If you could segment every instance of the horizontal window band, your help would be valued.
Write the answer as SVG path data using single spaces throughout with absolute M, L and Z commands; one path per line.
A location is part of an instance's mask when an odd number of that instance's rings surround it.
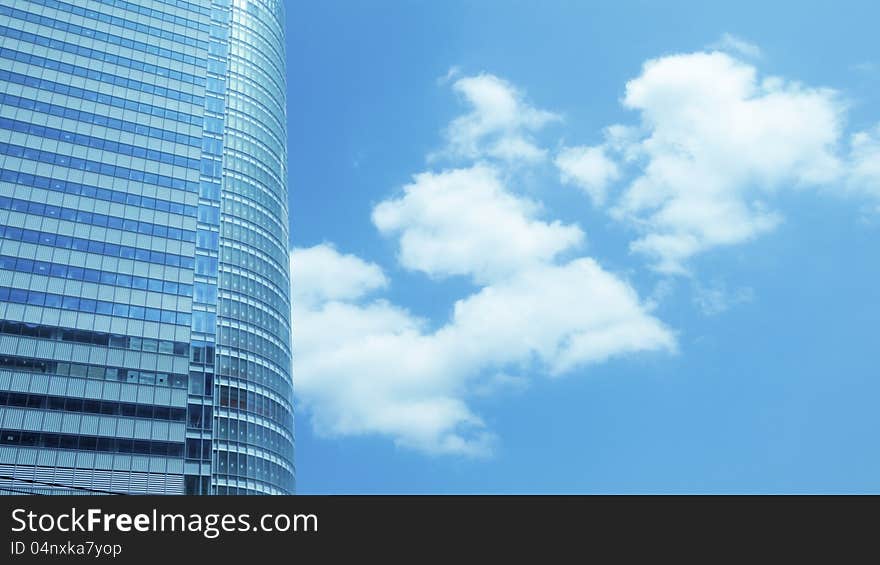
M 0 359 L 0 370 L 5 370 L 63 376 L 90 378 L 98 380 L 104 380 L 163 386 L 174 388 L 187 388 L 188 375 L 114 367 L 57 361 L 18 356 L 2 355 Z
M 130 156 L 150 161 L 196 170 L 200 170 L 202 159 L 184 157 L 184 156 L 158 150 L 148 149 L 143 146 L 123 143 L 94 136 L 66 131 L 56 128 L 44 126 L 29 122 L 0 117 L 0 128 L 18 133 L 71 144 L 108 153 Z
M 88 159 L 80 158 L 53 152 L 31 148 L 14 144 L 0 143 L 0 154 L 69 168 L 139 182 L 175 189 L 195 192 L 199 191 L 199 183 L 195 181 L 187 181 L 179 178 L 153 173 L 147 173 L 142 170 L 119 166 Z
M 0 81 L 6 81 L 25 86 L 69 96 L 162 118 L 202 127 L 203 123 L 203 116 L 173 110 L 127 98 L 115 96 L 66 84 L 6 70 L 0 69 Z
M 103 4 L 120 8 L 143 15 L 147 15 L 164 21 L 170 19 L 173 23 L 184 26 L 193 27 L 202 31 L 207 31 L 207 25 L 196 21 L 192 19 L 186 18 L 123 0 L 93 0 Z M 184 0 L 155 0 L 155 2 L 169 6 L 173 8 L 177 11 L 181 9 L 203 15 L 211 15 L 211 10 L 206 6 Z
M 178 133 L 174 131 L 155 127 L 144 124 L 93 113 L 62 105 L 54 104 L 16 95 L 0 93 L 0 105 L 6 105 L 33 111 L 61 118 L 75 120 L 86 124 L 102 126 L 111 129 L 144 136 L 168 142 L 176 143 L 193 147 L 201 147 L 202 143 L 201 137 Z
M 67 74 L 97 81 L 147 93 L 200 106 L 204 105 L 204 97 L 190 93 L 123 77 L 112 73 L 100 71 L 66 63 L 56 60 L 27 53 L 4 47 L 0 47 L 0 58 L 16 61 L 50 70 L 55 70 Z
M 196 262 L 194 257 L 154 251 L 122 245 L 27 229 L 0 225 L 0 237 L 18 241 L 109 256 L 177 267 L 190 270 L 196 268 Z
M 194 85 L 205 86 L 205 78 L 188 73 L 152 64 L 107 52 L 64 41 L 50 37 L 0 25 L 0 35 L 35 45 L 58 50 L 68 53 L 74 54 L 94 60 L 112 64 L 165 78 L 169 78 Z M 27 20 L 40 20 L 32 22 L 54 28 L 57 20 L 33 15 L 23 11 L 0 6 L 0 15 Z M 93 31 L 89 40 L 95 39 L 118 45 L 120 37 Z M 84 27 L 67 25 L 63 31 L 83 36 Z M 96 35 L 103 35 L 103 39 Z
M 86 224 L 144 235 L 192 243 L 196 242 L 196 231 L 166 226 L 166 225 L 121 218 L 117 216 L 97 213 L 10 197 L 0 196 L 0 209 L 4 209 L 36 216 L 46 217 Z
M 0 255 L 0 269 L 19 272 L 114 286 L 132 289 L 163 293 L 192 298 L 194 285 L 175 282 L 161 279 L 144 277 L 81 267 L 4 255 Z
M 7 14 L 13 17 L 34 23 L 38 23 L 59 30 L 121 46 L 134 50 L 202 67 L 206 65 L 206 59 L 197 57 L 178 50 L 164 48 L 154 44 L 131 39 L 122 35 L 98 31 L 94 26 L 80 26 L 67 21 L 13 8 L 7 8 Z M 129 19 L 105 14 L 56 0 L 30 0 L 30 2 L 48 7 L 63 13 L 73 13 L 84 18 L 98 20 L 108 24 L 183 44 L 206 51 L 208 46 L 208 42 L 189 36 L 172 32 L 158 27 L 142 24 Z
M 253 455 L 218 449 L 216 460 L 216 473 L 226 479 L 233 478 L 255 480 L 262 482 L 267 485 L 276 485 L 280 482 L 293 479 L 292 471 L 277 463 L 261 457 Z
M 186 422 L 187 408 L 115 401 L 77 398 L 72 397 L 16 392 L 0 391 L 0 406 L 89 414 L 116 416 L 176 422 Z
M 185 215 L 191 217 L 197 217 L 197 206 L 187 205 L 174 201 L 149 197 L 123 191 L 115 190 L 38 175 L 0 168 L 0 181 L 8 182 L 56 192 L 78 195 L 105 201 L 152 209 L 173 214 Z
M 192 314 L 188 312 L 180 312 L 155 308 L 131 305 L 122 303 L 68 296 L 38 291 L 0 286 L 0 302 L 4 302 L 96 314 L 171 324 L 190 326 L 192 322 Z
M 283 427 L 291 425 L 293 416 L 291 411 L 287 407 L 268 397 L 253 391 L 221 385 L 218 392 L 218 406 L 222 408 L 228 408 L 242 412 L 253 413 L 264 417 Z
M 90 19 L 94 19 L 131 30 L 154 35 L 204 50 L 207 46 L 207 42 L 189 36 L 150 26 L 85 8 L 81 6 L 55 0 L 30 0 L 31 2 Z M 207 25 L 190 18 L 183 17 L 122 0 L 92 0 L 106 5 L 180 25 L 193 29 L 207 30 Z M 161 3 L 174 6 L 176 12 L 181 8 L 203 15 L 211 15 L 210 8 L 180 1 L 168 2 L 164 0 L 156 0 Z
M 0 320 L 0 334 L 27 337 L 73 343 L 102 346 L 111 348 L 189 357 L 190 343 L 153 339 L 77 329 L 4 320 Z
M 51 449 L 63 449 L 98 452 L 149 455 L 180 458 L 184 456 L 184 444 L 176 442 L 141 440 L 84 435 L 25 431 L 2 429 L 0 433 L 0 445 L 9 445 L 27 447 L 37 447 Z

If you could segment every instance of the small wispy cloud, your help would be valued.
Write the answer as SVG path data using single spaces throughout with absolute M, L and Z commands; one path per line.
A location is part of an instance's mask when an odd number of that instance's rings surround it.
M 880 64 L 870 61 L 863 61 L 849 66 L 852 71 L 859 73 L 866 74 L 872 74 L 877 73 L 880 69 Z
M 429 162 L 444 158 L 459 162 L 480 159 L 491 159 L 509 163 L 532 164 L 542 161 L 548 152 L 534 140 L 534 134 L 552 122 L 562 121 L 560 115 L 535 107 L 527 99 L 524 93 L 509 82 L 488 73 L 459 77 L 457 68 L 453 67 L 447 74 L 446 82 L 451 82 L 453 90 L 471 110 L 458 117 L 449 124 L 445 132 L 446 146 L 438 152 L 428 155 Z
M 474 387 L 473 392 L 474 396 L 488 397 L 496 395 L 501 392 L 514 393 L 521 393 L 527 390 L 530 385 L 530 380 L 522 376 L 512 375 L 505 373 L 498 373 L 493 376 L 489 377 L 483 382 L 479 383 Z
M 729 33 L 724 33 L 719 40 L 709 45 L 709 48 L 722 51 L 752 59 L 760 59 L 763 55 L 762 50 L 756 45 L 744 39 Z
M 694 294 L 694 303 L 704 315 L 709 316 L 717 315 L 727 311 L 738 304 L 745 304 L 753 301 L 755 297 L 754 290 L 750 287 L 744 287 L 733 290 L 730 290 L 722 283 L 717 282 L 709 286 L 699 285 L 696 288 Z
M 445 85 L 449 83 L 456 78 L 461 74 L 461 70 L 459 66 L 455 65 L 449 68 L 445 74 L 437 78 L 437 84 L 441 86 Z
M 617 163 L 607 156 L 605 146 L 595 147 L 567 147 L 562 149 L 555 159 L 555 164 L 560 172 L 560 178 L 563 183 L 575 185 L 589 195 L 595 205 L 600 206 L 605 203 L 608 184 L 620 179 L 620 171 Z

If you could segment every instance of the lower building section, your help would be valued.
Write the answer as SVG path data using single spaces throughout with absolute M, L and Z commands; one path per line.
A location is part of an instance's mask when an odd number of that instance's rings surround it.
M 0 495 L 21 494 L 52 495 L 102 495 L 122 493 L 168 495 L 184 493 L 183 462 L 143 456 L 97 454 L 40 448 L 0 446 Z
M 188 417 L 185 382 L 176 382 L 166 377 L 146 381 L 120 382 L 118 372 L 110 374 L 106 369 L 91 373 L 65 370 L 58 374 L 58 365 L 72 365 L 48 360 L 5 356 L 0 358 L 0 443 L 0 494 L 183 494 L 185 463 L 189 451 L 197 451 L 196 458 L 203 458 L 200 446 L 189 446 L 185 436 Z

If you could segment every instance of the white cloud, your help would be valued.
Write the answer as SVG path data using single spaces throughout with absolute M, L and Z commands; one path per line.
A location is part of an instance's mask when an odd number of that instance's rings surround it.
M 521 161 L 524 162 L 538 162 L 544 160 L 547 155 L 547 151 L 539 147 L 525 137 L 511 134 L 512 135 L 500 136 L 494 144 L 486 150 L 487 155 L 504 161 L 513 162 Z
M 437 454 L 487 455 L 496 439 L 467 404 L 467 397 L 498 390 L 500 384 L 524 386 L 523 378 L 498 378 L 507 368 L 556 375 L 613 357 L 641 351 L 674 351 L 676 339 L 666 327 L 648 313 L 629 284 L 602 269 L 592 259 L 578 259 L 563 265 L 540 265 L 526 270 L 456 302 L 451 319 L 435 331 L 427 331 L 425 323 L 410 313 L 383 300 L 348 293 L 346 299 L 293 303 L 296 392 L 318 432 L 328 436 L 379 434 L 391 436 L 399 445 Z M 353 279 L 378 267 L 346 256 L 325 246 L 320 250 L 327 260 L 320 262 L 299 260 L 315 249 L 296 249 L 292 254 L 294 280 L 320 281 L 305 270 L 322 266 L 342 275 L 349 268 Z M 321 295 L 320 289 L 300 288 L 308 297 Z
M 429 453 L 480 456 L 490 452 L 497 438 L 468 402 L 473 396 L 525 389 L 536 373 L 557 376 L 619 356 L 648 351 L 675 352 L 676 335 L 651 314 L 654 304 L 672 291 L 672 277 L 659 281 L 652 298 L 644 302 L 626 280 L 603 269 L 594 259 L 577 255 L 586 237 L 580 227 L 550 218 L 539 202 L 514 191 L 523 166 L 540 164 L 548 155 L 534 135 L 560 116 L 532 106 L 515 86 L 493 75 L 464 76 L 454 67 L 441 82 L 451 84 L 470 109 L 445 128 L 446 147 L 434 157 L 452 157 L 458 168 L 420 172 L 399 194 L 377 204 L 371 220 L 383 236 L 396 238 L 400 266 L 436 278 L 466 275 L 479 289 L 455 302 L 449 319 L 428 321 L 378 295 L 390 282 L 379 266 L 325 244 L 292 252 L 294 352 L 297 397 L 319 433 L 331 436 L 378 434 L 390 437 L 399 445 Z M 841 145 L 845 105 L 836 91 L 760 75 L 755 67 L 729 54 L 759 59 L 759 48 L 726 33 L 713 51 L 673 55 L 647 61 L 640 75 L 627 83 L 622 105 L 638 114 L 638 124 L 609 126 L 600 145 L 563 148 L 554 159 L 561 179 L 582 189 L 598 206 L 610 200 L 609 214 L 638 230 L 630 249 L 649 256 L 658 272 L 686 274 L 688 260 L 709 249 L 743 243 L 774 229 L 784 218 L 770 206 L 776 191 L 834 186 L 837 191 L 880 196 L 880 127 L 850 135 L 848 148 Z M 694 303 L 708 316 L 753 298 L 749 288 L 729 292 L 723 285 L 695 286 Z
M 559 375 L 582 365 L 604 361 L 614 356 L 637 351 L 674 349 L 674 340 L 671 333 L 647 312 L 633 289 L 624 281 L 603 269 L 592 259 L 580 258 L 561 265 L 545 265 L 525 270 L 510 278 L 482 289 L 477 293 L 456 303 L 452 323 L 438 332 L 438 337 L 454 342 L 459 357 L 503 366 L 511 363 L 523 365 L 535 360 L 551 375 Z
M 602 146 L 591 147 L 587 146 L 564 148 L 556 157 L 555 164 L 560 171 L 562 182 L 573 184 L 586 192 L 590 197 L 595 205 L 600 206 L 605 204 L 607 188 L 609 184 L 619 179 L 620 171 L 616 163 L 608 157 L 606 148 Z
M 753 59 L 758 59 L 762 57 L 762 51 L 758 46 L 732 34 L 728 33 L 724 33 L 719 40 L 712 44 L 709 48 L 728 52 L 733 55 L 737 55 Z
M 851 143 L 849 185 L 857 191 L 880 197 L 880 123 L 873 130 L 858 132 L 851 137 Z
M 446 372 L 450 361 L 422 331 L 423 322 L 404 310 L 381 300 L 363 301 L 357 300 L 307 304 L 294 302 L 294 371 L 297 397 L 318 434 L 332 437 L 371 434 L 389 435 L 399 444 L 431 453 L 484 454 L 490 450 L 493 437 L 460 397 L 455 385 L 458 376 Z M 292 255 L 295 266 L 298 252 L 305 250 L 295 250 Z
M 389 281 L 376 265 L 367 263 L 352 255 L 340 255 L 331 244 L 322 244 L 310 248 L 300 250 L 296 255 L 295 276 L 292 281 L 292 299 L 298 303 L 319 303 L 331 300 L 344 300 L 358 298 L 372 291 L 386 287 Z
M 447 84 L 452 80 L 461 74 L 461 69 L 457 66 L 451 66 L 444 75 L 437 78 L 437 84 L 441 86 Z
M 457 275 L 470 275 L 478 282 L 487 282 L 508 276 L 531 265 L 551 260 L 556 256 L 581 244 L 585 235 L 577 226 L 539 220 L 540 205 L 530 200 L 513 194 L 502 184 L 499 170 L 493 166 L 479 164 L 468 168 L 449 170 L 437 173 L 427 172 L 416 175 L 412 183 L 404 187 L 402 197 L 383 201 L 373 210 L 373 221 L 382 234 L 399 236 L 400 245 L 399 260 L 404 267 L 438 277 Z
M 717 282 L 711 285 L 703 285 L 698 283 L 696 287 L 693 299 L 695 304 L 704 315 L 709 316 L 713 316 L 725 312 L 735 305 L 751 302 L 754 298 L 754 290 L 749 287 L 743 287 L 732 291 L 727 289 L 726 285 Z
M 455 302 L 448 319 L 429 322 L 375 294 L 388 287 L 388 278 L 377 265 L 324 245 L 292 251 L 294 360 L 297 399 L 319 433 L 329 436 L 380 434 L 393 438 L 396 444 L 429 453 L 478 456 L 490 453 L 497 438 L 469 405 L 470 397 L 524 389 L 535 373 L 556 376 L 619 356 L 648 351 L 675 351 L 675 335 L 655 317 L 629 284 L 588 257 L 571 258 L 584 241 L 584 232 L 576 225 L 545 218 L 541 204 L 512 190 L 522 163 L 535 161 L 545 153 L 528 136 L 557 116 L 528 106 L 515 88 L 495 76 L 459 77 L 453 85 L 473 110 L 454 121 L 446 131 L 450 149 L 458 159 L 474 159 L 466 167 L 416 174 L 400 194 L 375 205 L 371 217 L 380 234 L 397 239 L 399 264 L 435 278 L 466 275 L 479 289 Z M 626 128 L 609 129 L 608 142 L 628 139 Z
M 447 147 L 438 156 L 450 156 L 455 158 L 472 159 L 491 157 L 511 163 L 521 162 L 530 163 L 543 160 L 548 152 L 534 141 L 531 135 L 552 122 L 561 119 L 557 114 L 535 108 L 526 101 L 523 93 L 507 82 L 493 75 L 485 74 L 460 78 L 453 83 L 453 88 L 471 108 L 470 112 L 453 120 L 446 131 Z
M 507 373 L 499 372 L 484 379 L 473 387 L 472 392 L 474 396 L 485 397 L 491 397 L 503 392 L 508 392 L 521 393 L 528 389 L 530 382 L 527 377 L 512 375 Z
M 685 272 L 688 258 L 714 247 L 742 243 L 774 228 L 782 218 L 764 202 L 777 188 L 821 186 L 839 178 L 843 165 L 836 153 L 844 108 L 834 90 L 808 87 L 774 77 L 760 80 L 754 67 L 719 52 L 667 56 L 646 62 L 641 75 L 627 83 L 623 105 L 640 113 L 642 137 L 617 144 L 635 166 L 636 174 L 612 209 L 613 217 L 629 221 L 643 233 L 632 245 L 633 250 L 652 257 L 658 270 L 670 273 Z
M 598 206 L 613 192 L 610 215 L 633 226 L 640 235 L 630 245 L 632 251 L 649 256 L 655 269 L 665 274 L 685 274 L 690 258 L 714 248 L 744 243 L 776 228 L 784 217 L 771 206 L 777 192 L 783 190 L 819 189 L 834 194 L 858 194 L 876 199 L 880 194 L 880 126 L 850 135 L 848 147 L 842 142 L 847 107 L 841 95 L 829 88 L 815 88 L 777 77 L 761 77 L 754 66 L 719 50 L 667 56 L 646 61 L 640 75 L 627 83 L 622 105 L 639 113 L 640 122 L 636 126 L 613 125 L 605 129 L 604 142 L 597 146 L 564 148 L 554 161 L 563 182 L 580 186 Z M 756 47 L 727 34 L 715 47 L 755 58 L 761 53 Z

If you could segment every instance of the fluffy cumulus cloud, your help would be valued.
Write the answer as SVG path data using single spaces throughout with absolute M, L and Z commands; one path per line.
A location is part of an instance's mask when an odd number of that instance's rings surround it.
M 510 389 L 522 391 L 534 374 L 557 376 L 615 357 L 650 351 L 674 352 L 677 343 L 673 332 L 651 314 L 651 309 L 625 279 L 603 269 L 595 259 L 580 255 L 585 235 L 579 226 L 551 219 L 539 202 L 515 190 L 517 171 L 534 156 L 547 154 L 528 135 L 556 117 L 525 104 L 520 92 L 500 78 L 484 74 L 457 79 L 453 84 L 471 110 L 451 123 L 446 134 L 457 168 L 423 171 L 371 211 L 378 232 L 396 242 L 400 267 L 426 275 L 425 285 L 446 277 L 467 277 L 476 289 L 455 302 L 447 319 L 428 321 L 382 297 L 391 282 L 379 266 L 325 244 L 294 250 L 291 255 L 293 290 L 294 364 L 298 399 L 318 433 L 331 437 L 376 434 L 392 438 L 398 445 L 434 454 L 487 455 L 498 439 L 468 403 L 471 398 Z
M 827 186 L 845 175 L 850 163 L 840 156 L 839 148 L 845 107 L 836 91 L 810 87 L 776 77 L 760 77 L 755 67 L 720 51 L 666 56 L 646 62 L 640 75 L 626 84 L 623 105 L 639 113 L 640 124 L 628 127 L 614 126 L 601 148 L 616 156 L 628 172 L 611 205 L 611 215 L 636 227 L 640 234 L 630 247 L 635 251 L 649 256 L 658 270 L 669 273 L 684 273 L 688 259 L 711 248 L 746 242 L 778 225 L 783 217 L 768 204 L 776 190 Z M 597 148 L 572 148 L 563 152 L 557 162 L 563 175 L 577 179 L 565 155 L 585 155 Z M 854 138 L 854 146 L 870 155 L 872 136 Z M 586 174 L 586 178 L 604 178 L 598 174 Z
M 536 202 L 513 194 L 504 186 L 499 169 L 483 164 L 470 167 L 436 172 L 426 172 L 416 175 L 412 183 L 405 186 L 401 197 L 383 201 L 373 211 L 373 222 L 382 234 L 399 237 L 399 260 L 404 267 L 438 277 L 467 274 L 479 282 L 488 282 L 509 276 L 530 266 L 553 259 L 557 255 L 579 245 L 585 237 L 580 228 L 557 221 L 547 222 L 539 219 L 540 207 Z
M 576 185 L 586 192 L 595 204 L 601 207 L 605 202 L 608 185 L 620 178 L 620 172 L 617 163 L 608 156 L 605 146 L 597 146 L 593 147 L 574 147 L 562 149 L 554 161 L 559 170 L 562 182 Z
M 322 244 L 311 248 L 297 251 L 297 284 L 292 289 L 296 294 L 297 302 L 309 304 L 334 300 L 345 300 L 359 297 L 365 294 L 388 285 L 388 280 L 382 271 L 378 266 L 366 263 L 354 256 L 339 254 L 331 244 Z
M 470 108 L 469 112 L 452 121 L 446 131 L 447 148 L 439 154 L 447 157 L 472 159 L 483 158 L 494 158 L 510 163 L 522 162 L 529 163 L 541 161 L 546 157 L 547 151 L 536 143 L 532 135 L 552 122 L 561 120 L 557 114 L 536 108 L 527 102 L 523 93 L 505 80 L 490 74 L 483 74 L 458 78 L 452 86 Z
M 619 277 L 604 270 L 592 258 L 579 258 L 562 264 L 549 264 L 524 270 L 509 278 L 483 288 L 478 293 L 456 302 L 452 322 L 437 333 L 437 337 L 453 345 L 457 354 L 477 368 L 488 362 L 492 367 L 509 365 L 524 366 L 536 360 L 542 371 L 554 375 L 560 375 L 575 368 L 631 352 L 674 349 L 675 343 L 670 331 L 649 314 L 632 287 Z
M 496 438 L 467 404 L 468 396 L 497 388 L 499 375 L 506 369 L 561 375 L 573 369 L 630 353 L 676 349 L 673 333 L 649 313 L 630 285 L 586 257 L 565 263 L 536 265 L 481 288 L 477 293 L 457 301 L 450 319 L 433 331 L 424 319 L 373 295 L 376 266 L 322 245 L 292 252 L 295 377 L 297 393 L 318 433 L 328 436 L 380 434 L 392 437 L 399 445 L 437 454 L 487 455 Z M 308 272 L 323 265 L 353 281 L 346 292 L 329 295 L 306 284 L 322 279 Z M 309 259 L 316 254 L 326 258 L 319 263 Z
M 292 251 L 295 378 L 298 399 L 307 411 L 317 432 L 330 437 L 371 434 L 384 434 L 392 437 L 400 444 L 433 453 L 483 454 L 490 449 L 492 437 L 479 418 L 472 413 L 451 384 L 454 378 L 447 370 L 454 358 L 438 355 L 437 344 L 426 337 L 423 320 L 383 300 L 369 298 L 371 292 L 380 287 L 371 283 L 378 266 L 349 255 L 345 255 L 326 245 Z M 352 282 L 349 291 L 334 298 L 308 285 L 320 279 L 309 272 L 319 264 L 308 259 L 315 254 L 323 255 L 333 270 Z

